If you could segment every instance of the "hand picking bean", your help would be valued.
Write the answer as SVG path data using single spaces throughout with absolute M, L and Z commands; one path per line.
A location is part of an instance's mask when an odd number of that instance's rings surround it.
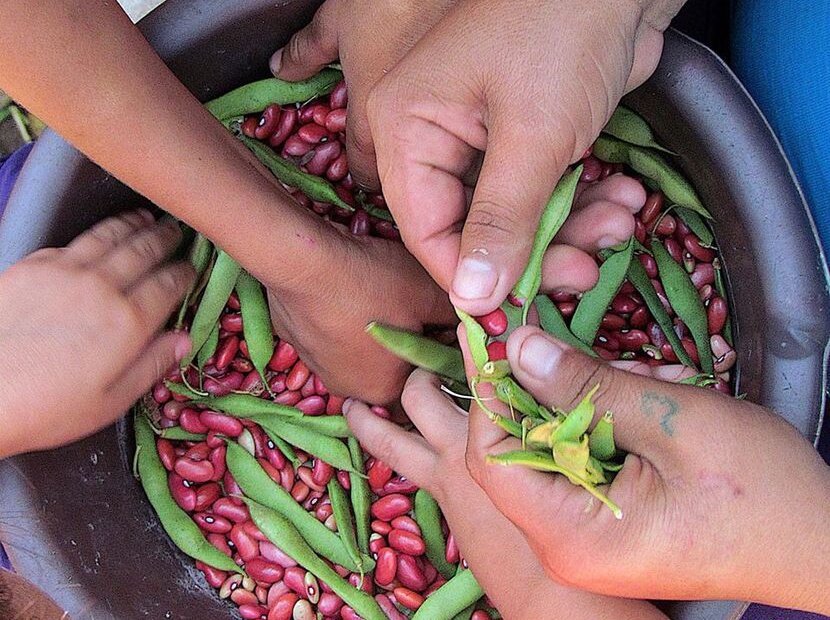
M 173 499 L 168 488 L 167 472 L 161 462 L 155 444 L 155 438 L 148 420 L 145 415 L 136 415 L 134 421 L 137 451 L 137 467 L 143 488 L 163 527 L 172 540 L 180 550 L 191 557 L 217 569 L 245 573 L 235 562 L 208 542 L 198 527 Z
M 539 316 L 540 326 L 543 330 L 565 343 L 593 357 L 597 355 L 590 346 L 575 336 L 564 320 L 555 303 L 546 295 L 537 295 L 534 302 Z
M 345 581 L 318 556 L 292 524 L 278 513 L 250 499 L 246 499 L 253 521 L 269 540 L 319 579 L 325 581 L 334 593 L 366 620 L 388 620 L 383 612 L 372 598 L 360 590 L 355 589 Z

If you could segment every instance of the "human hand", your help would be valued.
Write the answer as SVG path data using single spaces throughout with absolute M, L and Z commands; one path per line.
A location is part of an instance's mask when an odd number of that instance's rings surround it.
M 614 413 L 617 447 L 629 452 L 621 472 L 604 492 L 624 510 L 622 520 L 563 477 L 485 462 L 486 456 L 518 448 L 518 440 L 506 437 L 475 405 L 471 410 L 467 463 L 471 473 L 496 506 L 522 531 L 549 575 L 565 583 L 611 595 L 665 599 L 730 599 L 747 600 L 826 613 L 830 612 L 830 597 L 824 579 L 804 579 L 805 575 L 830 575 L 830 541 L 825 530 L 830 518 L 830 470 L 811 445 L 780 417 L 762 407 L 700 388 L 664 382 L 620 371 L 562 345 L 536 328 L 522 326 L 511 335 L 506 349 L 514 377 L 542 403 L 570 411 L 592 386 L 600 384 L 594 399 L 598 414 L 610 409 Z M 481 397 L 489 396 L 481 384 Z
M 541 211 L 567 164 L 579 159 L 607 121 L 621 96 L 644 81 L 655 69 L 662 47 L 662 32 L 683 1 L 679 0 L 584 2 L 577 0 L 461 0 L 376 84 L 369 98 L 368 111 L 380 180 L 406 245 L 444 289 L 450 291 L 453 304 L 473 315 L 483 315 L 501 304 L 525 266 Z M 471 204 L 467 197 L 477 177 Z
M 319 220 L 314 237 L 318 257 L 307 260 L 307 268 L 297 277 L 286 279 L 283 271 L 272 270 L 278 275 L 268 280 L 272 318 L 276 331 L 299 350 L 302 357 L 334 393 L 360 397 L 370 402 L 387 403 L 397 398 L 411 368 L 377 344 L 363 329 L 370 321 L 377 321 L 418 332 L 427 326 L 446 326 L 456 324 L 457 318 L 446 295 L 401 244 L 370 237 L 355 237 Z M 615 233 L 613 221 L 627 220 L 629 226 L 621 229 L 625 240 L 633 233 L 633 214 L 644 204 L 645 194 L 639 182 L 622 175 L 615 175 L 593 185 L 580 187 L 575 206 L 577 217 L 567 221 L 560 234 L 574 245 L 557 245 L 548 253 L 543 268 L 547 286 L 559 290 L 583 291 L 594 285 L 598 276 L 596 262 L 585 252 L 596 249 L 599 239 Z
M 479 583 L 502 614 L 509 620 L 561 617 L 610 620 L 666 618 L 656 608 L 644 602 L 618 599 L 568 588 L 549 580 L 519 530 L 500 513 L 471 478 L 464 464 L 464 451 L 467 435 L 467 414 L 440 391 L 437 377 L 417 369 L 408 379 L 402 398 L 406 412 L 421 434 L 410 432 L 373 414 L 365 404 L 349 400 L 343 406 L 351 427 L 365 449 L 389 466 L 432 494 L 439 503 L 462 553 Z
M 3 429 L 0 435 L 0 457 L 58 446 L 96 431 L 116 419 L 165 372 L 187 354 L 191 343 L 186 333 L 158 333 L 193 280 L 193 269 L 186 263 L 164 264 L 181 240 L 178 225 L 155 223 L 150 212 L 137 211 L 104 220 L 75 239 L 67 248 L 42 249 L 25 258 L 0 276 L 0 384 L 0 417 Z

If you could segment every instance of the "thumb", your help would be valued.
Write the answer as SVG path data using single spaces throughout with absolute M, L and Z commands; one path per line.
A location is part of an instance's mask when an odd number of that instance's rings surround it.
M 527 263 L 541 213 L 565 167 L 570 156 L 571 149 L 551 139 L 548 131 L 533 130 L 511 118 L 508 127 L 496 122 L 488 128 L 487 148 L 479 178 L 461 236 L 459 260 L 452 283 L 451 296 L 454 305 L 475 316 L 486 314 L 499 306 L 519 278 Z
M 338 58 L 338 45 L 335 3 L 326 1 L 316 13 L 311 23 L 293 35 L 286 45 L 274 53 L 270 60 L 270 69 L 274 76 L 289 81 L 299 81 L 313 76 L 325 66 Z

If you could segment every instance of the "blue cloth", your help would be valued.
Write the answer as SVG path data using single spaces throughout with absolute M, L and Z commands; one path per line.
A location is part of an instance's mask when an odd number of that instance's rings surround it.
M 790 0 L 783 2 L 756 0 L 735 0 L 733 5 L 732 60 L 733 68 L 763 112 L 778 137 L 800 183 L 816 224 L 825 253 L 830 249 L 830 86 L 830 3 L 811 0 Z M 801 613 L 753 604 L 744 616 L 745 620 L 826 620 L 826 616 Z
M 1 218 L 15 182 L 34 144 L 35 143 L 28 143 L 8 156 L 0 157 L 0 218 Z
M 816 223 L 826 253 L 830 247 L 830 96 L 830 3 L 811 0 L 789 0 L 785 2 L 757 0 L 735 0 L 733 14 L 732 66 L 767 118 L 778 137 L 802 187 Z

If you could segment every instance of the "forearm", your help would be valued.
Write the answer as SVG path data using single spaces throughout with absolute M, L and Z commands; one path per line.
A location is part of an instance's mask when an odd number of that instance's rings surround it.
M 243 147 L 211 117 L 161 61 L 126 15 L 112 1 L 8 0 L 0 4 L 0 86 L 33 111 L 70 142 L 126 184 L 207 235 L 258 275 L 263 275 L 263 258 L 290 274 L 298 256 L 307 256 L 323 229 L 305 212 L 295 208 L 285 193 L 278 190 L 270 179 L 262 174 Z M 33 14 L 39 17 L 34 21 L 20 17 Z

